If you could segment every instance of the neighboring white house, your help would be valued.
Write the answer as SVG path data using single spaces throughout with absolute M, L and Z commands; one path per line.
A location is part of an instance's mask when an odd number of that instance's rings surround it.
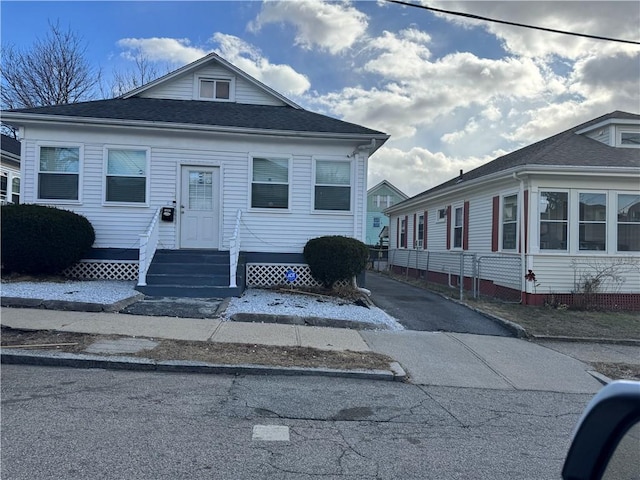
M 600 294 L 597 301 L 613 307 L 640 308 L 640 115 L 615 111 L 496 159 L 469 172 L 463 172 L 457 177 L 385 210 L 390 217 L 390 245 L 389 260 L 395 270 L 430 281 L 444 283 L 488 294 L 505 297 L 528 304 L 584 302 L 586 294 Z M 420 231 L 423 239 L 421 248 L 416 241 Z
M 91 256 L 94 264 L 112 263 L 115 271 L 140 261 L 140 270 L 134 271 L 143 287 L 146 282 L 145 274 L 155 250 L 207 249 L 231 252 L 231 270 L 236 259 L 257 265 L 278 284 L 284 277 L 282 270 L 303 263 L 302 250 L 308 239 L 325 235 L 343 235 L 364 241 L 366 226 L 366 183 L 368 158 L 389 138 L 384 133 L 305 110 L 214 53 L 115 99 L 4 111 L 3 121 L 19 129 L 22 146 L 22 202 L 53 205 L 85 215 L 95 227 L 96 239 Z M 227 276 L 227 284 L 233 286 L 236 278 Z M 244 278 L 244 272 L 238 272 L 239 281 Z
M 16 203 L 20 203 L 20 151 L 21 149 L 19 141 L 7 135 L 1 134 L 0 145 L 1 154 L 0 171 L 0 204 Z
M 388 236 L 381 236 L 385 227 L 389 227 L 389 218 L 383 213 L 385 209 L 409 197 L 386 180 L 384 180 L 372 187 L 367 192 L 367 222 L 365 243 L 369 245 L 381 245 L 388 246 Z

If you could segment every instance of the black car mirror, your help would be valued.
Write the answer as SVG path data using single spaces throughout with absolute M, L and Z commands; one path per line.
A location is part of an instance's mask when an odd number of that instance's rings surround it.
M 638 460 L 640 453 L 639 429 L 640 415 L 640 382 L 624 381 L 616 381 L 606 386 L 591 400 L 578 423 L 563 467 L 562 476 L 563 480 L 628 480 L 640 480 L 640 468 Z

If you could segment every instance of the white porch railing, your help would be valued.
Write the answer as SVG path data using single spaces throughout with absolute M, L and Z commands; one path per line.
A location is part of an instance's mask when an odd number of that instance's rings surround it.
M 233 235 L 230 240 L 230 269 L 229 271 L 230 277 L 229 288 L 236 288 L 237 286 L 236 278 L 239 258 L 240 248 L 240 230 L 241 214 L 241 210 L 237 210 L 236 221 L 234 230 Z
M 146 275 L 157 248 L 159 236 L 159 222 L 160 214 L 162 209 L 160 207 L 154 215 L 145 233 L 139 235 L 139 263 L 138 286 L 146 286 Z

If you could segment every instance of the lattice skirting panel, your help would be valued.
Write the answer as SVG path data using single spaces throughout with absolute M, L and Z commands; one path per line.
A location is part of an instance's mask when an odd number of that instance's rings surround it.
M 107 280 L 132 280 L 136 281 L 138 278 L 138 261 L 114 261 L 108 260 L 104 261 L 94 260 L 88 260 L 79 262 L 63 271 L 63 276 L 84 280 L 94 280 L 98 279 Z
M 322 285 L 311 275 L 310 267 L 306 264 L 295 264 L 249 263 L 247 266 L 247 287 L 260 288 L 288 285 L 310 287 L 318 287 Z M 287 272 L 293 271 L 296 275 L 296 279 L 292 282 L 287 280 Z M 338 286 L 345 286 L 350 282 L 338 282 Z

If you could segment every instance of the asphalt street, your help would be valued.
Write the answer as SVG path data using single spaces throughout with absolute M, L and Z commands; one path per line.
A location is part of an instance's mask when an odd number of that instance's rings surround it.
M 468 308 L 446 299 L 439 295 L 392 279 L 387 276 L 367 270 L 366 279 L 366 287 L 372 292 L 371 298 L 376 305 L 398 320 L 406 329 L 420 331 L 442 331 L 458 333 L 468 333 L 482 335 L 505 336 L 513 336 L 512 332 L 496 322 Z
M 311 377 L 277 377 L 180 374 L 2 365 L 2 478 L 7 480 L 86 479 L 234 479 L 268 479 L 307 480 L 316 478 L 369 480 L 448 479 L 534 480 L 558 478 L 575 423 L 592 395 L 536 391 L 490 390 L 479 388 L 429 387 L 402 383 Z

